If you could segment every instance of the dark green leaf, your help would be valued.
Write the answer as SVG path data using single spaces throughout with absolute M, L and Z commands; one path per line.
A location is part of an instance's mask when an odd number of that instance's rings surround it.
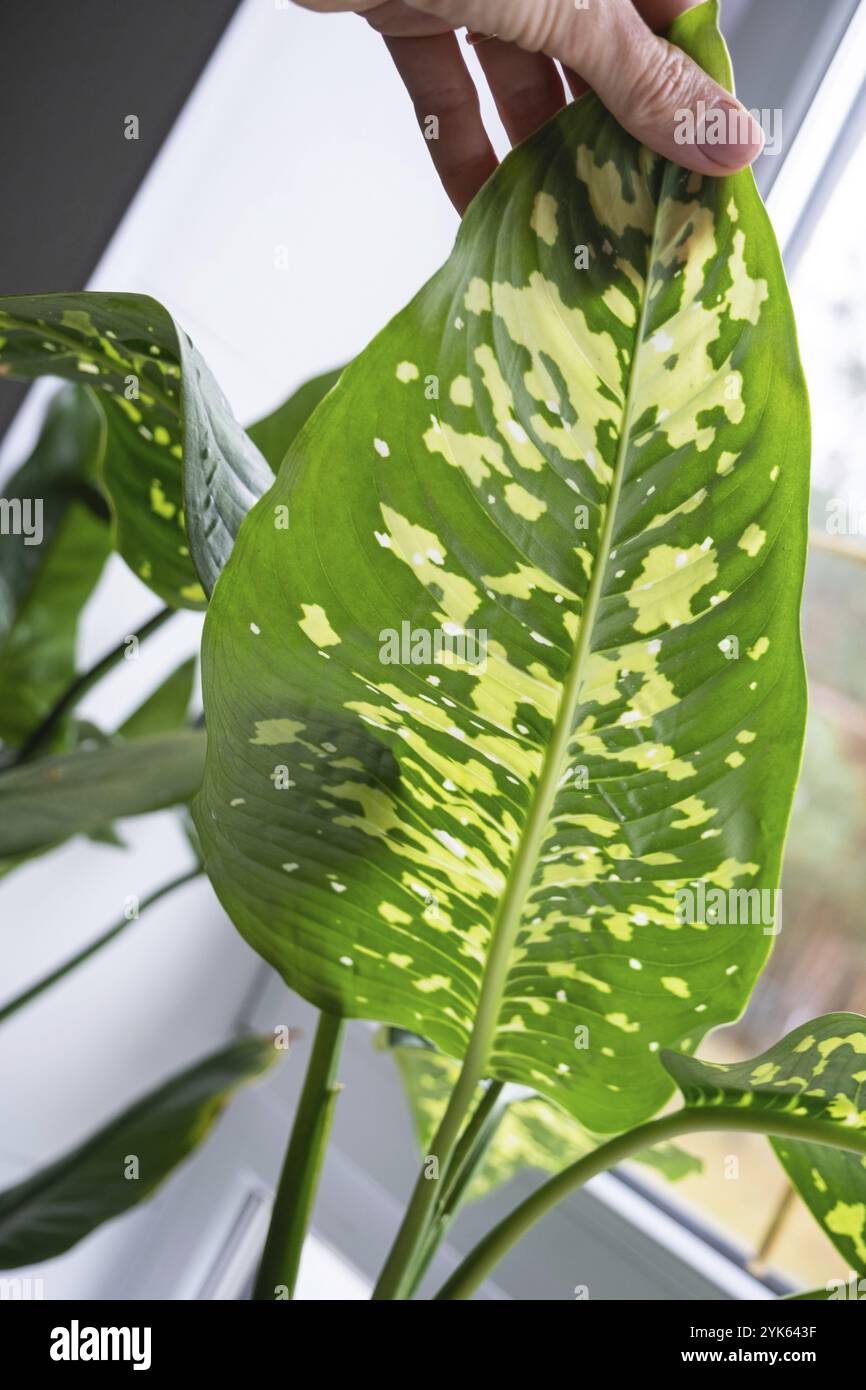
M 78 616 L 97 583 L 111 545 L 107 517 L 99 514 L 101 499 L 92 482 L 102 436 L 100 416 L 86 392 L 66 388 L 52 400 L 35 450 L 3 490 L 4 527 L 0 539 L 0 741 L 12 747 L 20 745 L 39 723 L 74 676 Z M 29 536 L 17 528 L 16 508 L 27 525 Z
M 62 1253 L 105 1222 L 125 1212 L 151 1194 L 206 1136 L 236 1088 L 262 1074 L 278 1056 L 270 1038 L 243 1038 L 178 1075 L 134 1105 L 71 1152 L 0 1195 L 0 1268 L 8 1269 L 43 1261 Z
M 117 732 L 127 738 L 146 736 L 169 732 L 184 726 L 195 680 L 196 661 L 194 657 L 182 663 L 121 726 Z
M 195 794 L 201 780 L 206 740 L 204 732 L 182 731 L 53 757 L 0 774 L 0 861 L 31 853 L 59 843 L 73 834 L 91 832 L 116 818 L 147 813 L 185 802 Z

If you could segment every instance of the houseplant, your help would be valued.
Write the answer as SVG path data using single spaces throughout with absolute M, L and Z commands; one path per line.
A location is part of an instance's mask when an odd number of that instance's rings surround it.
M 290 1295 L 333 1105 L 343 1018 L 366 1017 L 412 1032 L 460 1066 L 376 1297 L 406 1298 L 485 1153 L 505 1084 L 524 1086 L 583 1126 L 593 1145 L 490 1235 L 441 1294 L 463 1298 L 529 1224 L 592 1173 L 662 1140 L 704 1128 L 747 1128 L 770 1134 L 791 1179 L 852 1266 L 862 1269 L 864 1120 L 858 1107 L 866 1029 L 856 1014 L 815 1019 L 752 1063 L 713 1068 L 691 1056 L 705 1032 L 739 1014 L 770 949 L 781 851 L 799 759 L 805 704 L 797 619 L 806 542 L 807 410 L 782 266 L 750 175 L 704 180 L 643 150 L 587 95 L 515 152 L 472 204 L 449 263 L 334 384 L 326 378 L 247 433 L 238 426 L 191 342 L 155 302 L 124 294 L 15 297 L 0 305 L 3 369 L 23 378 L 47 372 L 89 385 L 68 404 L 84 421 L 76 489 L 63 482 L 58 499 L 95 526 L 109 499 L 113 544 L 169 607 L 208 608 L 202 657 L 207 735 L 143 718 L 148 731 L 103 742 L 69 720 L 81 682 L 32 677 L 38 714 L 15 732 L 0 787 L 10 826 L 0 850 L 9 866 L 77 831 L 101 833 L 114 817 L 192 799 L 202 862 L 237 929 L 322 1014 L 312 1062 L 287 1155 L 256 1296 Z M 57 1167 L 0 1198 L 7 1262 L 45 1257 L 85 1233 L 66 1189 L 64 1230 L 28 1240 L 28 1205 L 71 1179 L 104 1194 L 124 1192 L 110 1162 L 167 1104 L 158 1095 Z M 234 1078 L 259 1070 L 274 1049 L 253 1043 L 192 1088 L 179 1137 L 152 1162 L 159 1176 L 181 1157 Z M 731 81 L 711 4 L 678 20 L 672 36 L 720 80 Z M 676 1083 L 686 1105 L 658 1120 Z

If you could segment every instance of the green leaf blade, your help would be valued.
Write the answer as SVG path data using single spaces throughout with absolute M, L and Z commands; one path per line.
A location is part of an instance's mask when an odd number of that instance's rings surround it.
M 128 1109 L 72 1151 L 0 1195 L 0 1268 L 9 1269 L 44 1261 L 63 1253 L 105 1222 L 120 1215 L 151 1194 L 206 1137 L 220 1113 L 238 1087 L 260 1076 L 278 1057 L 271 1038 L 250 1037 L 235 1042 L 173 1078 Z M 129 1158 L 138 1160 L 137 1175 L 129 1174 Z
M 834 1126 L 843 1137 L 846 1131 L 862 1140 L 866 1123 L 866 1018 L 856 1014 L 835 1012 L 800 1026 L 757 1058 L 731 1064 L 712 1064 L 671 1053 L 662 1054 L 662 1063 L 678 1085 L 688 1106 L 734 1105 L 755 1110 L 783 1112 Z M 854 1271 L 866 1268 L 866 1155 L 813 1143 L 773 1137 L 771 1143 L 790 1180 L 835 1247 Z
M 112 743 L 41 760 L 0 774 L 0 862 L 28 855 L 58 844 L 72 835 L 97 830 L 117 818 L 149 813 L 189 801 L 200 786 L 207 737 L 201 731 L 180 731 L 164 735 L 137 738 L 125 743 Z
M 34 451 L 3 489 L 3 506 L 29 508 L 32 535 L 11 531 L 0 536 L 0 740 L 9 747 L 21 746 L 76 674 L 76 641 L 79 615 L 97 583 L 109 551 L 109 530 L 93 489 L 94 470 L 101 445 L 100 415 L 85 392 L 65 389 L 51 402 Z
M 671 1090 L 655 1054 L 663 1045 L 692 1049 L 707 1029 L 738 1016 L 769 950 L 773 916 L 740 926 L 677 919 L 677 894 L 700 882 L 721 893 L 775 890 L 806 712 L 797 619 L 806 545 L 808 410 L 779 252 L 749 173 L 711 181 L 664 163 L 621 131 L 593 96 L 585 96 L 510 155 L 468 212 L 449 263 L 344 373 L 291 447 L 272 492 L 244 523 L 206 621 L 203 675 L 211 747 L 197 817 L 209 873 L 229 914 L 252 945 L 317 1006 L 418 1030 L 455 1058 L 477 1037 L 486 1075 L 539 1090 L 596 1133 L 614 1133 L 654 1114 Z M 674 33 L 726 76 L 711 6 L 701 6 Z M 292 519 L 288 533 L 273 527 L 273 507 L 284 503 Z
M 134 712 L 127 718 L 117 731 L 118 735 L 129 738 L 157 735 L 167 733 L 182 727 L 185 722 L 195 682 L 196 658 L 192 657 L 180 664 Z

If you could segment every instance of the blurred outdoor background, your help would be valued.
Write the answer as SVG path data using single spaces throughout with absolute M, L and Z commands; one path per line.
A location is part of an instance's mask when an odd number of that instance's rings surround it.
M 810 391 L 813 435 L 811 538 L 803 612 L 803 633 L 810 692 L 810 706 L 802 774 L 794 804 L 782 883 L 783 928 L 742 1021 L 705 1042 L 700 1054 L 720 1061 L 756 1055 L 798 1024 L 825 1012 L 844 1010 L 866 1013 L 866 556 L 866 243 L 863 236 L 863 187 L 866 180 L 866 139 L 858 138 L 846 171 L 826 202 L 797 260 L 791 283 L 801 354 Z M 848 1272 L 799 1201 L 788 1202 L 789 1184 L 765 1142 L 753 1135 L 692 1137 L 686 1147 L 705 1158 L 705 1173 L 665 1189 L 709 1216 L 725 1232 L 742 1240 L 760 1262 L 809 1285 Z M 726 1160 L 737 1155 L 741 1181 L 726 1176 Z

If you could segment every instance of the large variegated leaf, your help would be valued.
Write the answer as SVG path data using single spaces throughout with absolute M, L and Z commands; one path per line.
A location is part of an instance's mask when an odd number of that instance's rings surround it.
M 260 1076 L 278 1058 L 271 1038 L 249 1037 L 233 1043 L 164 1083 L 70 1152 L 11 1189 L 0 1193 L 0 1268 L 8 1269 L 49 1259 L 65 1251 L 103 1223 L 118 1216 L 149 1196 L 207 1135 L 237 1087 Z
M 115 516 L 116 546 L 135 572 L 171 606 L 202 608 L 230 551 L 242 517 L 270 484 L 273 476 L 263 458 L 234 418 L 222 392 L 189 338 L 159 303 L 144 295 L 89 293 L 5 297 L 0 300 L 0 373 L 27 380 L 42 375 L 60 376 L 92 387 L 108 422 L 102 473 Z
M 597 1141 L 576 1120 L 545 1098 L 516 1087 L 504 1087 L 499 1123 L 465 1195 L 470 1202 L 487 1196 L 527 1168 L 555 1174 L 596 1147 Z M 386 1030 L 383 1045 L 390 1046 L 405 1088 L 422 1154 L 429 1153 L 430 1143 L 443 1116 L 459 1072 L 459 1064 L 399 1030 Z M 672 1181 L 703 1171 L 702 1161 L 679 1146 L 669 1142 L 638 1154 L 635 1159 L 655 1169 Z
M 30 763 L 0 775 L 0 864 L 58 844 L 71 835 L 95 831 L 117 818 L 148 813 L 189 801 L 198 789 L 203 767 L 206 738 L 204 732 L 183 730 L 159 736 L 133 738 L 127 743 L 112 743 Z
M 96 584 L 110 548 L 107 515 L 99 515 L 104 503 L 95 488 L 94 474 L 101 443 L 101 417 L 86 393 L 66 388 L 51 403 L 34 452 L 2 489 L 3 527 L 0 536 L 0 741 L 11 748 L 22 744 L 75 676 L 78 617 Z
M 667 1053 L 661 1058 L 690 1105 L 742 1105 L 754 1110 L 784 1111 L 807 1119 L 829 1121 L 862 1137 L 866 1128 L 866 1018 L 856 1014 L 836 1012 L 802 1025 L 757 1058 L 733 1064 L 711 1064 Z M 770 1141 L 795 1188 L 852 1270 L 866 1270 L 866 1155 L 785 1138 Z
M 624 1129 L 656 1111 L 671 1089 L 655 1053 L 661 1045 L 690 1050 L 706 1030 L 739 1014 L 769 950 L 774 890 L 804 727 L 804 688 L 797 619 L 806 541 L 808 413 L 792 315 L 776 244 L 750 173 L 714 180 L 675 167 L 635 143 L 588 94 L 509 156 L 469 209 L 448 264 L 347 369 L 295 441 L 267 498 L 247 517 L 207 615 L 203 666 L 209 761 L 196 812 L 209 873 L 238 929 L 300 992 L 327 1010 L 388 1021 L 424 1034 L 451 1056 L 462 1057 L 473 1034 L 472 1069 L 546 1093 L 598 1134 Z M 671 35 L 719 79 L 731 80 L 711 3 L 683 15 Z M 747 889 L 753 891 L 740 926 L 706 909 Z M 677 894 L 696 884 L 693 921 Z

